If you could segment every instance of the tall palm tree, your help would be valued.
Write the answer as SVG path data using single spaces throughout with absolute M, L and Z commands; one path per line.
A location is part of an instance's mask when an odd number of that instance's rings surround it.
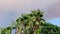
M 2 31 L 6 32 L 10 31 L 8 32 L 10 32 L 9 34 L 11 34 L 11 32 L 12 29 L 15 29 L 16 30 L 15 34 L 37 34 L 34 32 L 40 31 L 42 28 L 40 28 L 40 25 L 43 25 L 45 21 L 46 20 L 42 19 L 43 15 L 43 11 L 42 13 L 39 9 L 37 10 L 32 11 L 32 13 L 28 14 L 22 14 L 22 17 L 19 17 L 18 20 L 17 18 L 15 22 L 13 21 L 12 27 L 8 27 L 3 29 Z M 5 30 L 6 30 L 7 31 L 5 31 Z M 38 32 L 38 33 L 39 33 L 40 32 Z
M 32 34 L 32 32 L 35 34 L 36 30 L 38 30 L 40 25 L 43 25 L 44 23 L 44 19 L 42 19 L 43 15 L 43 11 L 42 13 L 39 9 L 37 10 L 32 11 L 32 13 L 30 14 L 23 14 L 22 17 L 23 18 L 19 18 L 15 21 L 18 23 L 16 27 L 16 33 L 19 33 L 20 31 L 20 34 L 24 33 L 25 34 L 29 34 L 27 33 Z

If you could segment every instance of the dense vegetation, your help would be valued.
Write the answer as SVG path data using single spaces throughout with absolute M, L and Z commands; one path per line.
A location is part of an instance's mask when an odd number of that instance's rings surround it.
M 60 34 L 60 27 L 57 26 L 46 22 L 43 18 L 43 12 L 38 9 L 39 10 L 34 10 L 29 14 L 21 14 L 23 15 L 15 20 L 17 21 L 13 21 L 12 25 L 5 28 L 0 28 L 0 34 L 11 34 L 12 30 L 15 29 L 15 31 L 16 29 L 15 34 Z

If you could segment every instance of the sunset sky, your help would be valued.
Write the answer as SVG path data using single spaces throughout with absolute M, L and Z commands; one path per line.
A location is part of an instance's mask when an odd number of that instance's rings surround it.
M 60 0 L 0 0 L 0 27 L 4 27 L 10 25 L 11 25 L 12 21 L 14 21 L 20 16 L 21 16 L 22 13 L 30 13 L 32 9 L 33 10 L 38 9 L 38 8 L 42 10 L 43 12 L 44 10 L 44 16 L 45 14 L 44 19 L 45 19 L 49 22 L 51 22 L 53 24 L 60 26 L 59 23 L 60 25 L 59 21 L 60 23 Z

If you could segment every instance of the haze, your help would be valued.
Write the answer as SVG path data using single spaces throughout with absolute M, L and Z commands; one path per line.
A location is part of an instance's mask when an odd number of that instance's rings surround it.
M 56 18 L 60 17 L 59 13 L 60 15 L 60 0 L 0 0 L 0 26 L 3 27 L 1 26 L 6 26 L 11 24 L 11 21 L 13 21 L 23 13 L 30 13 L 31 10 L 34 10 L 39 8 L 40 9 L 43 11 L 44 11 L 45 16 L 44 17 L 45 19 L 49 19 Z

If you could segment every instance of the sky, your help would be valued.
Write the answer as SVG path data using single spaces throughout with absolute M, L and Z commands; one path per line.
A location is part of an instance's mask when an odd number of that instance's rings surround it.
M 59 23 L 60 25 L 59 21 L 60 23 L 60 0 L 0 0 L 0 27 L 5 27 L 9 25 L 11 25 L 12 21 L 14 21 L 19 17 L 22 15 L 20 14 L 29 13 L 31 12 L 31 10 L 39 9 L 38 8 L 42 10 L 43 12 L 44 10 L 44 19 L 48 20 L 48 22 L 52 22 L 50 23 L 60 26 Z
M 54 18 L 50 20 L 47 20 L 47 22 L 48 22 L 55 25 L 60 26 L 60 18 Z

